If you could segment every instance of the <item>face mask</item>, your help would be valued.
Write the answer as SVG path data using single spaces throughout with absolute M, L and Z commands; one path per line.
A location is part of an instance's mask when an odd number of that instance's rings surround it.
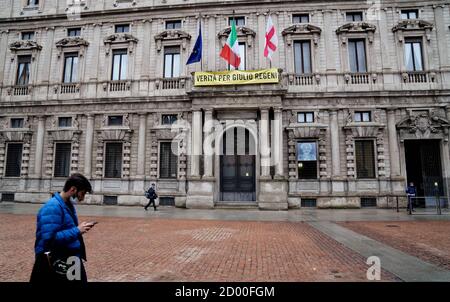
M 75 205 L 76 203 L 77 205 L 78 201 L 77 195 L 72 195 L 70 198 L 70 202 Z

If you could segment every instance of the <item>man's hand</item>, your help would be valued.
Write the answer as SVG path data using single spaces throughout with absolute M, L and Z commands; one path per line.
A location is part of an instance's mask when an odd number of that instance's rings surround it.
M 93 223 L 89 222 L 82 222 L 78 227 L 79 231 L 80 229 L 81 234 L 83 234 L 90 230 L 94 225 Z

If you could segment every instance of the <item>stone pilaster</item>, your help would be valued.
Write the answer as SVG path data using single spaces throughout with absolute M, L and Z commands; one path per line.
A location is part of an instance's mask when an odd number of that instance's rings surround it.
M 259 139 L 260 137 L 260 143 L 261 165 L 261 177 L 266 178 L 270 178 L 270 157 L 269 134 L 269 112 L 267 108 L 263 108 L 265 109 L 261 109 L 260 132 Z
M 390 174 L 391 178 L 400 176 L 400 165 L 399 148 L 398 144 L 395 117 L 395 109 L 390 109 L 387 111 L 388 133 L 389 146 L 390 166 Z
M 42 174 L 42 169 L 43 151 L 44 145 L 45 123 L 45 116 L 39 116 L 38 119 L 38 126 L 37 133 L 36 146 L 35 163 L 35 167 L 34 171 L 35 177 L 40 178 L 41 178 Z
M 145 173 L 145 153 L 146 137 L 147 117 L 147 113 L 141 113 L 143 114 L 139 114 L 139 131 L 138 144 L 137 165 L 137 173 L 136 177 L 140 178 L 144 177 Z
M 204 146 L 204 173 L 203 177 L 204 177 L 208 178 L 213 176 L 213 163 L 214 155 L 213 157 L 214 148 L 211 143 L 212 143 L 211 136 L 212 129 L 213 127 L 212 110 L 206 110 L 205 113 L 205 123 L 203 133 L 204 131 L 204 138 L 205 140 L 203 144 Z
M 281 179 L 284 175 L 283 158 L 283 132 L 282 113 L 281 109 L 278 108 L 274 110 L 274 118 L 272 131 L 273 135 L 272 136 L 272 146 L 273 154 L 275 169 L 275 176 Z
M 92 177 L 92 154 L 94 131 L 94 123 L 95 115 L 91 114 L 88 114 L 87 117 L 86 137 L 85 154 L 85 160 L 84 173 L 85 177 L 90 178 Z
M 201 111 L 194 111 L 192 119 L 192 130 L 191 153 L 191 170 L 190 177 L 200 177 L 200 164 L 199 157 L 202 153 L 202 115 Z
M 330 126 L 332 153 L 332 176 L 334 177 L 338 177 L 341 175 L 340 166 L 340 154 L 339 135 L 338 114 L 338 110 L 332 110 L 330 113 Z

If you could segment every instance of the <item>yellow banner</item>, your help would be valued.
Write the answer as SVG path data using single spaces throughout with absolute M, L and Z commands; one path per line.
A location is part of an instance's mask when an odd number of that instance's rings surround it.
M 194 86 L 204 86 L 227 85 L 241 85 L 252 84 L 275 83 L 279 83 L 279 73 L 277 68 L 273 68 L 269 69 L 248 71 L 235 70 L 231 71 L 205 72 L 194 72 Z

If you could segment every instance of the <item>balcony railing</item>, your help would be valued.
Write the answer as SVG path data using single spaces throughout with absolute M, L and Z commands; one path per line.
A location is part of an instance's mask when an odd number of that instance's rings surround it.
M 180 78 L 165 78 L 161 79 L 162 86 L 160 87 L 164 90 L 173 89 L 183 89 L 185 86 L 185 78 L 178 77 Z
M 125 91 L 129 91 L 131 86 L 131 82 L 129 81 L 112 81 L 110 82 L 109 83 L 109 90 L 110 92 Z
M 72 83 L 68 84 L 61 84 L 60 89 L 60 93 L 62 94 L 75 93 L 79 93 L 80 89 L 80 87 L 78 83 Z
M 411 83 L 430 83 L 428 82 L 434 83 L 435 81 L 435 73 L 430 73 L 423 71 L 409 71 L 411 72 L 406 72 L 402 74 L 402 75 L 404 82 Z
M 17 86 L 14 86 L 13 89 L 13 95 L 16 96 L 20 96 L 29 95 L 31 90 L 31 86 L 27 85 L 21 85 Z
M 351 73 L 345 75 L 345 79 L 347 84 L 357 85 L 362 84 L 370 84 L 370 79 L 371 77 L 369 73 Z

